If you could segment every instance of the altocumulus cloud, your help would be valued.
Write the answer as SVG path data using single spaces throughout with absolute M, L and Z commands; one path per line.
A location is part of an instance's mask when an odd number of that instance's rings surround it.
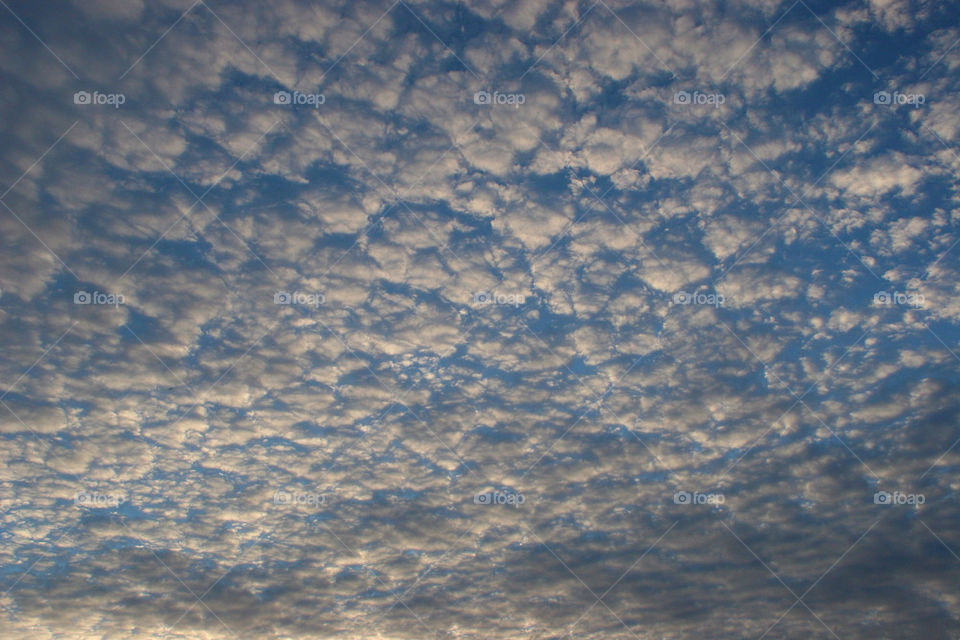
M 897 0 L 857 2 L 413 2 L 63 2 L 56 6 L 8 1 L 1 9 L 0 178 L 0 638 L 697 638 L 954 638 L 960 632 L 958 507 L 960 258 L 958 218 L 960 32 L 955 8 Z

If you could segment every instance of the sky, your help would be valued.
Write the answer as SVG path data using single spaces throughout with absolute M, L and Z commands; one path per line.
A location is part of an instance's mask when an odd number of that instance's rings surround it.
M 0 639 L 492 639 L 954 639 L 960 637 L 960 184 L 960 7 L 917 0 L 670 0 L 272 1 L 176 0 L 0 1 Z

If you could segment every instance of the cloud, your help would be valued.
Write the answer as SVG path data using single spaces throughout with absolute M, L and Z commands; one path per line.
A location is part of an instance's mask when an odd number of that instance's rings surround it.
M 950 571 L 955 558 L 957 301 L 954 76 L 959 54 L 950 11 L 895 2 L 831 8 L 765 2 L 641 4 L 609 1 L 596 4 L 525 2 L 240 5 L 100 2 L 50 9 L 17 5 L 3 29 L 4 120 L 0 225 L 0 427 L 6 463 L 0 474 L 0 637 L 308 637 L 610 638 L 768 635 L 874 637 L 880 627 L 908 637 L 948 637 L 960 628 Z M 924 106 L 875 104 L 875 91 L 923 92 Z M 119 106 L 73 101 L 77 91 L 125 95 Z M 876 492 L 923 497 L 923 505 L 874 502 Z M 275 102 L 278 90 L 317 97 L 312 104 Z M 724 98 L 716 104 L 674 101 L 679 92 Z M 513 96 L 512 103 L 474 101 L 480 91 Z

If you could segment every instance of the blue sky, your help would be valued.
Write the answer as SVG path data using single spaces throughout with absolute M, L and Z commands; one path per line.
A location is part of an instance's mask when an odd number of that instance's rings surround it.
M 960 359 L 960 118 L 960 16 L 954 6 L 903 0 L 828 3 L 748 0 L 721 3 L 539 0 L 474 2 L 254 2 L 102 0 L 44 3 L 2 0 L 0 11 L 0 449 L 0 638 L 412 639 L 955 638 L 960 634 L 958 363 Z

